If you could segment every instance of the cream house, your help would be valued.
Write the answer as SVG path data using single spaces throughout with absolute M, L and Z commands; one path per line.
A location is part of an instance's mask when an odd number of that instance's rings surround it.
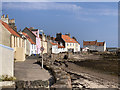
M 6 23 L 0 20 L 0 22 L 2 25 L 2 44 L 10 47 L 14 49 L 14 59 L 17 61 L 24 61 L 25 59 L 25 40 L 24 39 L 20 37 L 20 35 L 16 32 Z
M 26 55 L 30 56 L 30 55 L 34 54 L 38 54 L 37 53 L 36 43 L 32 40 L 30 36 L 27 35 L 29 34 L 22 32 L 21 32 L 23 36 L 22 37 L 26 38 L 25 46 L 26 45 L 25 51 Z
M 46 36 L 43 32 L 43 36 L 41 33 L 39 36 L 41 39 L 41 45 L 42 47 L 42 43 L 44 48 L 43 54 L 46 53 L 47 53 L 47 41 Z

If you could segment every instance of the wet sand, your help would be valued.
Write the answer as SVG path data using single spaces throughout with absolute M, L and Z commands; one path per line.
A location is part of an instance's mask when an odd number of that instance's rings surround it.
M 70 62 L 66 62 L 66 64 L 69 66 L 65 69 L 68 71 L 72 72 L 72 74 L 70 73 L 74 80 L 74 78 L 73 76 L 77 75 L 78 76 L 77 79 L 72 81 L 73 84 L 79 83 L 79 85 L 82 85 L 86 87 L 87 88 L 118 88 L 118 76 L 110 75 L 111 74 L 102 73 L 96 70 L 92 70 L 88 68 L 82 67 Z

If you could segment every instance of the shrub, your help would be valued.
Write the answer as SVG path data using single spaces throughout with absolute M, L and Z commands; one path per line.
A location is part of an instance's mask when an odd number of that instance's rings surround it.
M 0 81 L 15 81 L 17 79 L 14 77 L 6 75 L 2 75 L 2 78 L 1 76 Z

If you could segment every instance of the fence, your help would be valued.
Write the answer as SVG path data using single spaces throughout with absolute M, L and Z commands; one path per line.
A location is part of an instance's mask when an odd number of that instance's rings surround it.
M 13 76 L 14 74 L 14 49 L 7 46 L 5 46 L 1 44 L 0 45 L 0 76 L 3 75 Z

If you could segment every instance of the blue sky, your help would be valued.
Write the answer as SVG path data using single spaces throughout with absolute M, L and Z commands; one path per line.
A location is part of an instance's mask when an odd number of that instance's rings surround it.
M 17 2 L 11 3 L 13 2 L 4 2 L 2 5 L 3 12 L 1 13 L 6 14 L 8 14 L 10 19 L 15 18 L 17 27 L 18 27 L 18 30 L 21 29 L 23 30 L 25 27 L 33 27 L 44 30 L 45 34 L 52 35 L 50 36 L 55 36 L 57 32 L 67 33 L 71 33 L 71 36 L 75 36 L 77 38 L 81 45 L 82 46 L 83 39 L 84 40 L 91 40 L 106 41 L 108 47 L 117 47 L 118 45 L 118 3 L 112 2 L 102 2 L 104 3 L 97 2 L 99 3 L 91 2 L 60 2 L 62 3 L 54 2 L 29 2 L 27 3 Z

